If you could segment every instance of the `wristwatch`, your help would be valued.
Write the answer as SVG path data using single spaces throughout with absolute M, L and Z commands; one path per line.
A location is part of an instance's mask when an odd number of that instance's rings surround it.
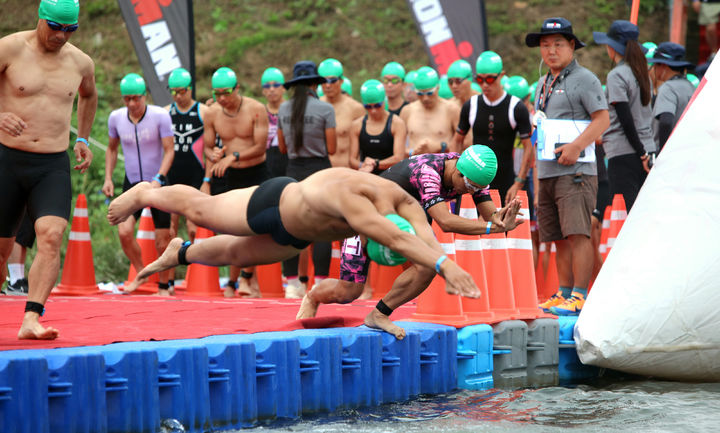
M 239 152 L 233 152 L 234 159 L 235 161 L 239 161 Z

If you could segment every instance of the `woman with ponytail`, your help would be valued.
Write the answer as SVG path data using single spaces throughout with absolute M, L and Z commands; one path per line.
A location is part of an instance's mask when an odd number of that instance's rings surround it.
M 622 194 L 629 212 L 649 170 L 649 162 L 656 150 L 652 130 L 651 85 L 645 53 L 646 49 L 638 43 L 639 30 L 637 26 L 629 21 L 618 20 L 613 22 L 607 33 L 593 32 L 595 43 L 606 45 L 608 55 L 615 66 L 607 75 L 607 98 L 609 107 L 610 125 L 603 135 L 603 146 L 608 159 L 608 175 L 610 187 L 610 198 L 617 194 Z

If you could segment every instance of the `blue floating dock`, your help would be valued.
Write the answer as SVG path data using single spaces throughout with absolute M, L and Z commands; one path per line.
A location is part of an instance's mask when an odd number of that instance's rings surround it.
M 501 386 L 544 386 L 597 376 L 598 369 L 580 364 L 571 338 L 576 318 L 563 317 L 558 320 L 510 321 L 493 325 L 473 325 L 458 330 L 448 326 L 416 322 L 397 322 L 408 332 L 403 340 L 368 327 L 315 329 L 249 334 L 219 335 L 196 339 L 125 343 L 61 349 L 16 350 L 0 352 L 0 418 L 2 433 L 88 432 L 157 432 L 163 419 L 178 419 L 188 432 L 222 431 L 254 426 L 260 421 L 298 418 L 305 414 L 329 412 L 410 400 L 422 394 L 442 394 L 458 388 L 480 390 Z

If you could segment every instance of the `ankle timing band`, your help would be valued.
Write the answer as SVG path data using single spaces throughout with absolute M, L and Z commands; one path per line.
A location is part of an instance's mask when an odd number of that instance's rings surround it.
M 43 316 L 45 310 L 43 304 L 38 303 L 30 301 L 27 301 L 26 304 L 25 308 L 25 312 L 32 312 L 36 313 L 40 316 Z
M 394 310 L 390 308 L 381 300 L 376 304 L 376 309 L 383 314 L 387 316 L 390 316 L 393 312 Z
M 157 285 L 159 290 L 167 290 L 169 289 L 169 285 L 168 283 L 164 283 L 158 282 Z
M 241 270 L 240 273 L 240 277 L 244 279 L 250 279 L 252 278 L 253 274 L 252 272 L 247 272 L 243 270 Z
M 189 241 L 185 241 L 181 247 L 178 252 L 178 261 L 180 265 L 187 265 L 191 264 L 186 260 L 186 252 L 189 247 L 192 243 Z

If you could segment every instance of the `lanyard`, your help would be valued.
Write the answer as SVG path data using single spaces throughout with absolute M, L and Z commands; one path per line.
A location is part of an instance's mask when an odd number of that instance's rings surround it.
M 553 79 L 548 88 L 548 81 L 551 76 L 551 72 L 548 72 L 543 83 L 542 89 L 540 94 L 538 98 L 537 109 L 544 112 L 549 102 L 551 96 L 561 74 L 560 73 Z

